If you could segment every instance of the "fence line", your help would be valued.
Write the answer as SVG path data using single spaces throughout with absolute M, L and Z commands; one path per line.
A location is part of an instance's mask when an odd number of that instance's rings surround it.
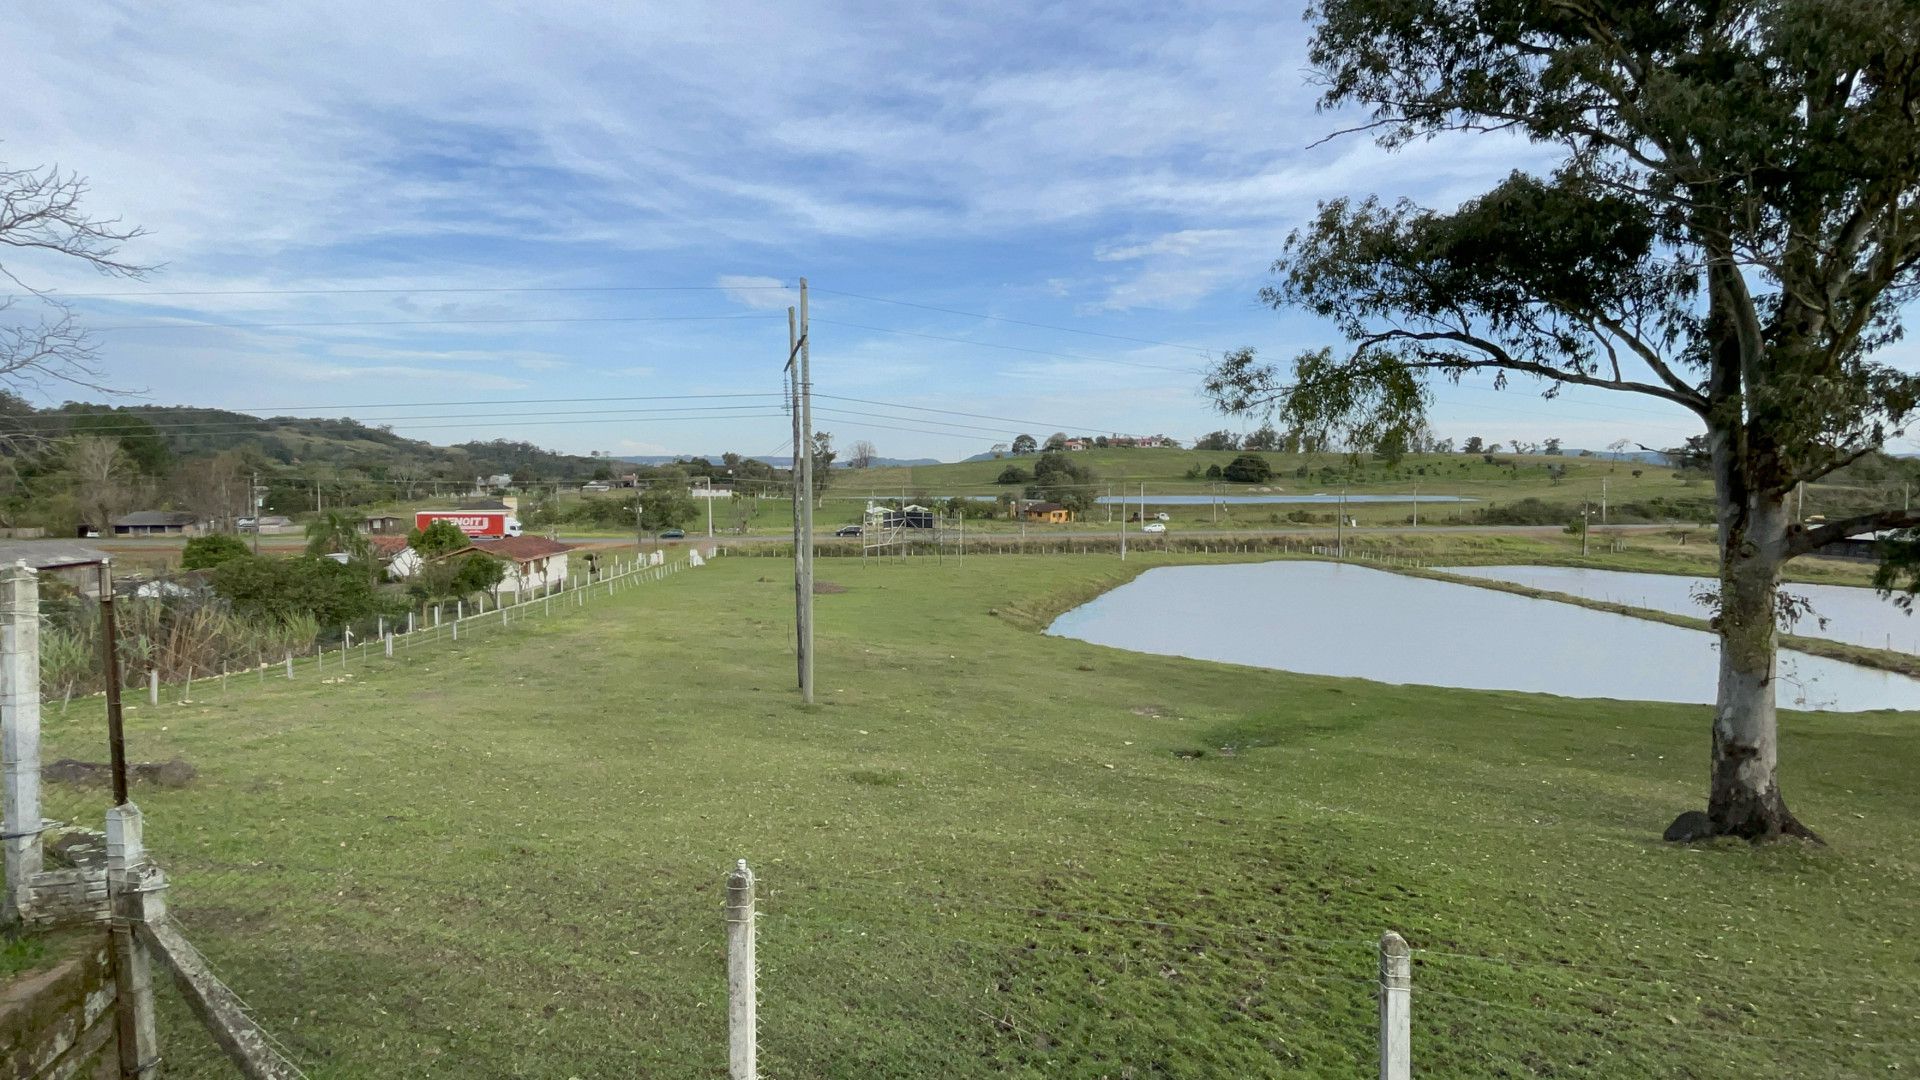
M 660 581 L 701 564 L 696 553 L 686 558 L 654 565 L 637 556 L 631 567 L 608 574 L 582 575 L 563 585 L 496 606 L 492 611 L 468 610 L 463 600 L 455 603 L 453 617 L 443 617 L 446 602 L 426 607 L 433 615 L 414 627 L 412 611 L 404 627 L 397 620 L 376 637 L 356 635 L 348 626 L 338 648 L 317 644 L 306 655 L 287 650 L 281 659 L 260 658 L 246 667 L 228 667 L 198 680 L 204 686 L 212 682 L 223 695 L 234 677 L 251 675 L 263 683 L 270 668 L 282 668 L 274 677 L 295 681 L 302 671 L 324 677 L 330 670 L 350 675 L 355 665 L 366 666 L 378 650 L 381 659 L 443 641 L 458 642 L 464 627 L 469 636 L 485 621 L 497 617 L 503 627 L 526 618 L 551 616 L 556 598 L 562 609 L 582 606 L 644 583 Z M 147 704 L 160 705 L 169 686 L 180 692 L 175 704 L 191 703 L 195 679 L 191 676 L 176 683 L 163 683 L 152 670 L 148 671 Z

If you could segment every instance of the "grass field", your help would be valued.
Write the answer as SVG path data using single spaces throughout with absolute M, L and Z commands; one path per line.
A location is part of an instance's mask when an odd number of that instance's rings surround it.
M 1143 556 L 968 559 L 964 566 L 822 560 L 818 606 L 820 705 L 803 709 L 792 690 L 790 577 L 776 560 L 732 558 L 561 616 L 478 631 L 325 686 L 310 678 L 127 715 L 135 758 L 188 757 L 201 779 L 186 790 L 135 790 L 188 932 L 314 1077 L 696 1077 L 724 1072 L 723 871 L 742 856 L 761 874 L 761 1052 L 768 1077 L 1358 1077 L 1373 1069 L 1375 940 L 1392 927 L 1415 945 L 1415 1068 L 1426 1077 L 1867 1077 L 1920 1068 L 1908 980 L 1920 962 L 1915 717 L 1900 714 L 1788 715 L 1784 735 L 1788 796 L 1832 847 L 1667 847 L 1657 833 L 1702 798 L 1707 709 L 1380 685 L 1138 656 L 1039 635 L 1050 616 L 1157 561 Z M 170 1076 L 221 1075 L 173 1012 Z M 49 752 L 99 757 L 96 719 L 48 730 Z M 1527 656 L 1494 628 L 1446 627 L 1439 637 Z

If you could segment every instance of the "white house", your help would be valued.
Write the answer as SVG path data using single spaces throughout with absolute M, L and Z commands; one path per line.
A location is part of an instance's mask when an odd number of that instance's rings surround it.
M 391 535 L 376 535 L 368 538 L 373 551 L 383 564 L 390 580 L 404 580 L 417 574 L 423 565 L 423 560 L 419 553 L 410 547 L 405 536 Z
M 536 536 L 519 536 L 493 540 L 474 540 L 468 550 L 479 551 L 508 563 L 507 573 L 498 588 L 499 593 L 518 593 L 524 590 L 545 590 L 561 586 L 568 578 L 568 553 L 573 549 L 568 545 Z

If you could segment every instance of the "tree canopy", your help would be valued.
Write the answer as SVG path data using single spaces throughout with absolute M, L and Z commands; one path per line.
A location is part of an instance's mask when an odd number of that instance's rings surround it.
M 1789 517 L 1787 493 L 1875 450 L 1911 418 L 1920 399 L 1920 377 L 1887 363 L 1881 349 L 1900 335 L 1901 306 L 1916 296 L 1920 241 L 1920 21 L 1910 0 L 1538 4 L 1525 0 L 1322 0 L 1309 53 L 1331 108 L 1365 110 L 1360 126 L 1390 150 L 1418 140 L 1505 131 L 1558 150 L 1558 161 L 1538 174 L 1519 172 L 1449 212 L 1368 197 L 1333 199 L 1287 241 L 1264 300 L 1325 318 L 1346 344 L 1301 353 L 1286 372 L 1242 349 L 1221 359 L 1204 386 L 1224 411 L 1271 413 L 1291 429 L 1365 446 L 1414 436 L 1430 401 L 1432 381 L 1488 373 L 1497 389 L 1518 375 L 1539 380 L 1548 399 L 1573 386 L 1634 394 L 1693 417 L 1703 426 L 1715 487 L 1723 565 L 1719 595 L 1720 687 L 1713 728 L 1708 814 L 1715 832 L 1756 838 L 1808 831 L 1788 812 L 1777 783 L 1774 601 L 1783 562 L 1865 529 L 1920 525 L 1920 515 L 1895 509 L 1807 527 Z

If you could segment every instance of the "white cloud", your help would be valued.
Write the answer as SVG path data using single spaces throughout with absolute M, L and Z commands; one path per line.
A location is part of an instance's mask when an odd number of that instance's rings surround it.
M 776 310 L 783 309 L 793 302 L 791 295 L 793 291 L 786 282 L 776 277 L 734 274 L 725 274 L 716 278 L 716 284 L 725 290 L 726 295 L 734 301 L 747 307 L 759 310 Z

